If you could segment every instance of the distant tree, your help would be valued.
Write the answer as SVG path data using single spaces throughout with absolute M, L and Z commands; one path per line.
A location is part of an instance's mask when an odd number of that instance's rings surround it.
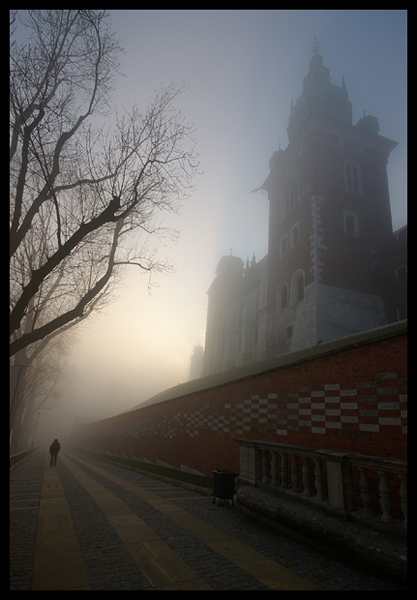
M 18 352 L 15 356 L 19 365 L 25 364 L 20 373 L 19 395 L 15 397 L 15 401 L 10 412 L 11 435 L 10 440 L 10 450 L 12 454 L 28 449 L 33 438 L 38 413 L 52 410 L 61 405 L 70 387 L 74 369 L 70 367 L 68 357 L 71 345 L 71 330 L 62 335 L 57 336 L 38 353 L 33 350 L 27 358 L 24 351 Z
M 144 271 L 169 270 L 171 265 L 167 260 L 159 260 L 155 248 L 156 238 L 176 235 L 175 231 L 161 227 L 157 219 L 163 211 L 178 212 L 183 197 L 192 189 L 192 179 L 198 167 L 192 139 L 194 128 L 185 122 L 173 103 L 185 88 L 184 84 L 164 86 L 154 97 L 143 114 L 135 107 L 121 116 L 115 112 L 110 120 L 110 97 L 118 67 L 119 43 L 109 31 L 107 12 L 99 10 L 49 10 L 45 11 L 25 11 L 23 15 L 12 14 L 10 65 L 10 188 L 11 202 L 10 225 L 10 354 L 15 355 L 33 344 L 44 344 L 55 335 L 89 315 L 109 293 L 126 265 L 134 264 Z M 111 123 L 106 130 L 100 119 Z

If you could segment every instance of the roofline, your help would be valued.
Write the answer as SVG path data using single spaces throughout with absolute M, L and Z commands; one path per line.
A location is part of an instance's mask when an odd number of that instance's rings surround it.
M 122 414 L 133 412 L 154 405 L 166 402 L 176 398 L 190 395 L 205 390 L 211 389 L 257 376 L 270 372 L 290 367 L 297 364 L 338 352 L 346 351 L 359 346 L 370 344 L 406 333 L 407 329 L 407 319 L 398 322 L 344 337 L 306 349 L 278 356 L 278 357 L 206 376 L 169 388 L 134 407 Z

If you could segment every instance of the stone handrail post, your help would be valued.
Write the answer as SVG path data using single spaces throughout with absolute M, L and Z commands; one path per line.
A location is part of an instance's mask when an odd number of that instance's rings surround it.
M 347 462 L 348 454 L 339 452 L 324 450 L 319 450 L 315 453 L 323 457 L 326 463 L 328 494 L 328 499 L 331 506 L 344 511 L 349 511 L 354 510 L 353 495 L 352 472 L 351 465 Z

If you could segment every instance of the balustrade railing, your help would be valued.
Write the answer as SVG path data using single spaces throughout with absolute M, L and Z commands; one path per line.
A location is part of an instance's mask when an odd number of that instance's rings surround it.
M 407 523 L 407 462 L 387 459 L 354 453 L 311 448 L 270 441 L 239 439 L 241 464 L 238 484 L 254 485 L 278 492 L 298 495 L 319 504 L 324 503 L 348 516 L 357 510 L 361 518 L 376 519 L 386 524 L 401 520 L 405 527 Z
M 14 466 L 19 462 L 23 460 L 37 449 L 37 447 L 35 447 L 20 453 L 16 454 L 10 456 L 10 463 L 9 468 L 13 467 Z

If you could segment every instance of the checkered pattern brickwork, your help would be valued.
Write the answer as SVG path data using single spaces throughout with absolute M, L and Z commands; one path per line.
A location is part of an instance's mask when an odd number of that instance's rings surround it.
M 121 436 L 125 437 L 160 436 L 170 439 L 180 436 L 193 438 L 203 431 L 233 436 L 246 435 L 258 437 L 265 433 L 285 437 L 291 432 L 296 432 L 322 435 L 335 430 L 341 430 L 348 434 L 354 432 L 381 432 L 383 427 L 396 428 L 399 433 L 407 434 L 407 395 L 400 393 L 406 382 L 397 379 L 396 373 L 379 373 L 373 381 L 358 382 L 354 388 L 344 389 L 338 383 L 324 384 L 321 389 L 312 389 L 307 386 L 300 386 L 297 391 L 289 392 L 284 396 L 272 392 L 266 396 L 253 395 L 234 405 L 230 404 L 216 405 L 205 404 L 197 410 L 179 411 L 173 415 L 164 415 L 163 404 L 154 418 L 148 417 L 132 421 L 128 423 L 111 425 L 105 434 L 114 437 Z

